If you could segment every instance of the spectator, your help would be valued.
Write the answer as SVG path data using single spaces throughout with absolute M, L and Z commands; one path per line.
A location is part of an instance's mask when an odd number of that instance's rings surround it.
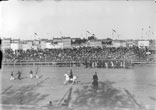
M 125 60 L 133 60 L 146 59 L 147 55 L 146 54 L 147 49 L 141 49 L 137 47 L 121 47 L 117 48 L 111 47 L 103 47 L 105 48 L 97 47 L 98 48 L 92 47 L 79 47 L 81 48 L 76 48 L 70 49 L 72 48 L 62 49 L 52 49 L 34 50 L 32 49 L 24 51 L 25 50 L 16 50 L 15 52 L 10 49 L 6 49 L 4 53 L 4 61 L 9 62 L 18 62 L 27 61 L 31 61 L 36 62 L 34 61 L 43 62 L 51 62 L 55 61 L 59 62 L 74 61 L 91 61 L 89 60 L 96 62 L 94 61 L 109 59 L 114 60 L 118 59 Z
M 30 78 L 33 78 L 33 71 L 31 69 L 30 74 Z
M 19 71 L 17 72 L 18 76 L 18 79 L 21 80 L 21 72 Z

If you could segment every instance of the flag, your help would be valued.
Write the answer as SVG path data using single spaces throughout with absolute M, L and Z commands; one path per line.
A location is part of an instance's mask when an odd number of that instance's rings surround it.
M 119 38 L 119 35 L 116 36 Z
M 113 28 L 112 31 L 116 33 L 116 32 Z
M 87 31 L 85 31 L 89 33 L 91 32 Z

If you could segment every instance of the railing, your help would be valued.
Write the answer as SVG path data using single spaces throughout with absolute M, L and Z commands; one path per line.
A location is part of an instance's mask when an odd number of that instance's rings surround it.
M 134 67 L 131 65 L 133 65 L 132 61 L 121 59 L 105 59 L 93 60 L 89 60 L 85 59 L 87 60 L 73 61 L 58 61 L 48 62 L 44 62 L 28 61 L 13 62 L 11 63 L 3 62 L 3 65 L 8 65 L 8 66 L 12 65 L 13 66 L 19 65 L 23 66 L 21 65 L 30 66 L 28 65 L 33 66 L 31 65 L 36 66 L 52 66 L 57 67 L 55 66 L 62 67 L 78 67 L 82 66 L 87 68 L 91 67 L 92 68 L 130 68 Z
M 65 65 L 64 66 L 66 65 L 71 66 L 75 66 L 73 65 L 78 66 L 84 62 L 82 61 L 64 61 L 50 62 L 43 62 L 29 61 L 30 62 L 24 61 L 26 62 L 23 61 L 21 62 L 11 62 L 13 63 L 9 62 L 4 62 L 1 64 L 5 65 L 9 65 L 7 66 L 12 65 L 12 66 L 21 65 L 27 65 L 40 66 L 44 65 L 45 66 L 58 66 L 63 65 L 61 66 Z
M 9 62 L 5 62 L 1 63 L 4 65 L 13 66 L 19 65 L 28 66 L 45 66 L 62 67 L 81 67 L 79 66 L 88 67 L 86 68 L 90 67 L 105 68 L 132 68 L 134 64 L 153 64 L 153 63 L 155 64 L 156 62 L 152 61 L 146 61 L 136 60 L 130 61 L 132 60 L 118 59 L 106 59 L 92 60 L 84 59 L 86 60 L 75 61 L 77 60 L 73 61 L 69 61 L 71 60 L 65 61 L 55 61 L 47 62 L 43 61 L 45 62 L 33 61 L 25 61 Z

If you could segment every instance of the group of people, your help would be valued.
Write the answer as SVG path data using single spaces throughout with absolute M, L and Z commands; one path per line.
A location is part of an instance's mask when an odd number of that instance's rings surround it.
M 21 61 L 38 61 L 40 62 L 45 61 L 43 62 L 50 61 L 83 61 L 88 60 L 86 61 L 95 60 L 114 59 L 136 59 L 142 57 L 146 58 L 146 52 L 149 50 L 145 49 L 141 49 L 137 47 L 117 47 L 119 48 L 111 47 L 81 47 L 79 48 L 75 48 L 57 49 L 41 49 L 35 50 L 31 49 L 27 50 L 16 50 L 14 51 L 10 49 L 6 49 L 3 54 L 4 54 L 4 61 L 8 62 Z
M 109 59 L 111 60 L 97 60 L 87 61 L 87 59 L 84 63 L 85 67 L 88 68 L 88 67 L 95 68 L 125 68 L 130 67 L 128 68 L 132 67 L 132 62 L 128 60 L 113 60 Z
M 94 85 L 98 83 L 98 79 L 97 72 L 95 72 L 95 74 L 93 76 L 93 80 L 92 84 Z M 37 78 L 38 80 L 39 77 L 37 72 L 36 72 L 35 76 L 33 76 L 33 72 L 34 71 L 30 70 L 29 77 L 30 78 L 32 79 L 33 77 Z M 69 81 L 73 81 L 73 72 L 71 68 L 69 75 L 68 73 L 69 77 Z M 19 75 L 17 77 L 17 79 L 21 80 L 21 74 L 23 74 L 19 71 L 15 74 Z M 11 72 L 10 80 L 15 80 L 15 78 L 13 72 Z
M 22 74 L 19 70 L 17 73 L 17 76 L 18 74 L 17 79 L 21 80 L 21 74 Z M 15 80 L 15 78 L 13 72 L 11 74 L 10 80 Z
M 18 72 L 14 75 L 12 71 L 11 73 L 10 80 L 15 80 L 16 79 L 15 76 L 18 75 L 17 78 L 19 80 L 23 79 L 21 77 L 22 73 L 18 70 Z M 35 75 L 36 76 L 33 76 L 33 72 L 34 71 L 30 70 L 29 77 L 30 78 L 32 79 L 33 77 L 37 78 L 38 80 L 39 77 L 37 71 Z

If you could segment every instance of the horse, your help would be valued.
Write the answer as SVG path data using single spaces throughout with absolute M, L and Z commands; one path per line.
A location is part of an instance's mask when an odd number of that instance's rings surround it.
M 70 78 L 68 74 L 64 74 L 65 79 L 64 84 L 71 83 L 76 83 L 78 81 L 75 81 L 79 78 L 77 76 L 73 76 L 73 78 Z

